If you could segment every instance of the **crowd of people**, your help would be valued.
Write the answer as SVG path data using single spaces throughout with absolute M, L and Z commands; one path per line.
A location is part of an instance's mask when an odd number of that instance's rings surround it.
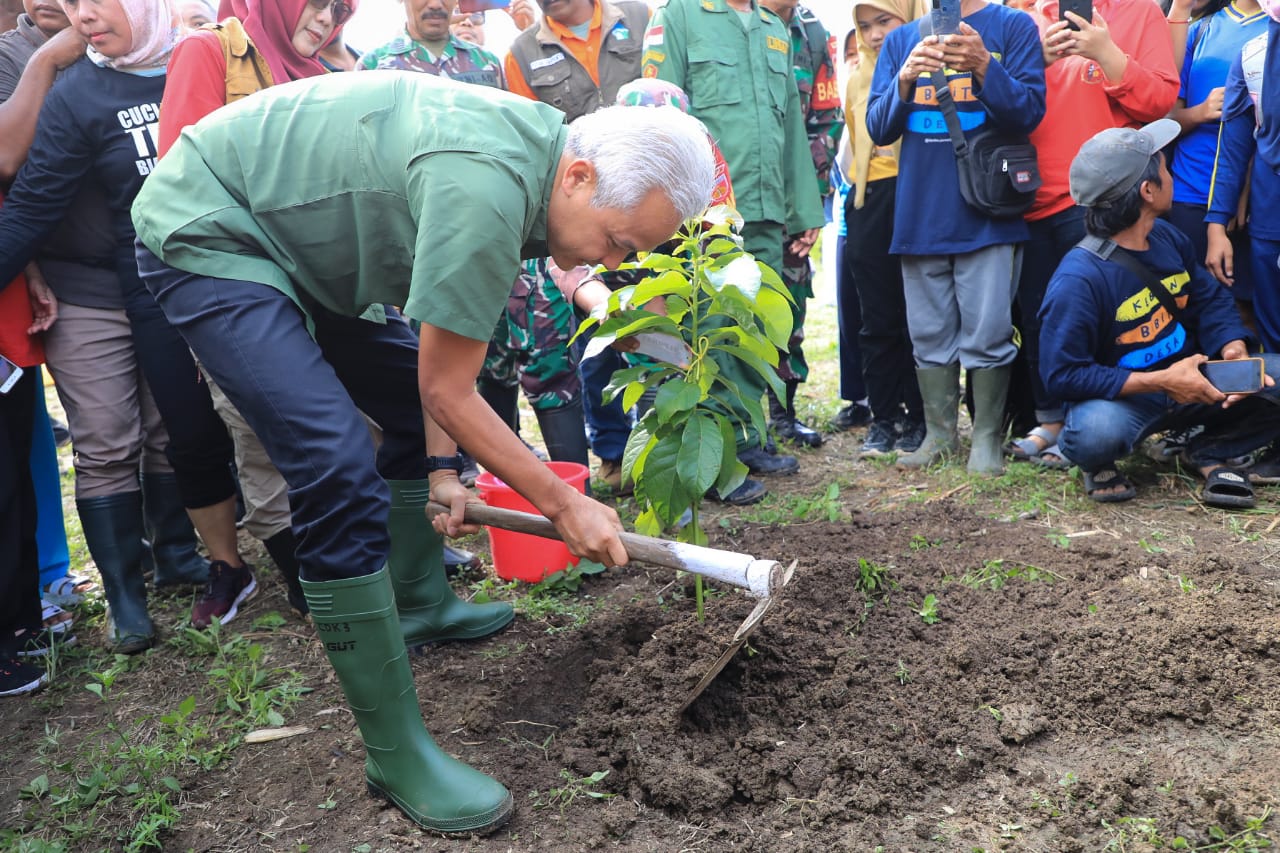
M 405 651 L 416 644 L 487 637 L 512 621 L 509 605 L 458 598 L 447 569 L 476 561 L 442 539 L 473 530 L 462 516 L 478 463 L 512 485 L 554 522 L 574 552 L 612 566 L 627 562 L 614 510 L 554 478 L 519 437 L 518 395 L 528 398 L 550 459 L 598 464 L 595 494 L 628 495 L 622 455 L 637 414 L 603 395 L 612 373 L 634 356 L 624 344 L 587 358 L 572 337 L 582 315 L 608 299 L 619 263 L 667 242 L 681 222 L 718 203 L 737 210 L 743 248 L 780 274 L 793 299 L 793 336 L 778 357 L 779 395 L 731 358 L 716 363 L 742 394 L 726 403 L 749 478 L 718 502 L 749 505 L 768 494 L 763 478 L 796 473 L 801 463 L 785 446 L 820 446 L 823 432 L 800 418 L 805 312 L 814 287 L 810 252 L 828 219 L 835 223 L 841 401 L 832 429 L 867 428 L 859 453 L 922 468 L 956 456 L 962 389 L 972 416 L 968 471 L 999 474 L 1007 459 L 1051 469 L 1079 466 L 1090 498 L 1110 503 L 1136 494 L 1117 462 L 1156 432 L 1203 477 L 1206 504 L 1252 507 L 1254 483 L 1280 482 L 1275 356 L 1260 356 L 1258 393 L 1218 390 L 1200 370 L 1206 360 L 1243 360 L 1280 348 L 1280 233 L 1248 214 L 1280 192 L 1280 84 L 1267 48 L 1280 0 L 1093 0 L 1090 20 L 1046 0 L 1020 6 L 962 0 L 958 25 L 933 14 L 922 0 L 854 0 L 842 42 L 792 0 L 537 0 L 515 0 L 505 12 L 459 12 L 456 0 L 404 0 L 404 32 L 361 53 L 342 39 L 354 0 L 88 0 L 28 0 L 0 40 L 0 283 L 0 354 L 23 372 L 0 400 L 0 696 L 31 693 L 48 680 L 37 659 L 74 638 L 71 613 L 95 583 L 68 572 L 52 429 L 43 409 L 42 363 L 52 376 L 74 447 L 75 507 L 107 601 L 111 647 L 135 655 L 156 642 L 147 590 L 199 588 L 190 623 L 231 622 L 259 585 L 237 539 L 241 527 L 260 540 L 283 576 L 290 605 L 315 624 L 365 738 L 369 785 L 422 825 L 446 832 L 492 831 L 513 805 L 502 784 L 441 752 L 421 723 Z M 485 14 L 509 14 L 521 30 L 503 59 L 484 48 Z M 1036 154 L 981 174 L 977 143 L 997 137 Z M 1014 212 L 979 200 L 970 176 L 1017 198 Z M 760 433 L 744 401 L 767 405 L 770 433 Z M 428 495 L 451 511 L 425 523 Z

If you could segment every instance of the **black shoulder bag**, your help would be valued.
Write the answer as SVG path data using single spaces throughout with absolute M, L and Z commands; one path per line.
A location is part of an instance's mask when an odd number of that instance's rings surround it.
M 1092 235 L 1087 235 L 1077 244 L 1102 260 L 1114 262 L 1139 278 L 1147 287 L 1174 321 L 1180 321 L 1181 312 L 1173 295 L 1164 284 L 1162 278 L 1153 270 L 1134 257 L 1131 253 L 1110 240 Z
M 935 99 L 941 108 L 955 152 L 961 194 L 966 203 L 978 211 L 993 218 L 1002 219 L 1019 217 L 1031 207 L 1041 182 L 1035 148 L 1027 136 L 1013 136 L 988 127 L 979 132 L 971 139 L 966 139 L 944 73 L 939 70 L 929 75 L 935 91 Z

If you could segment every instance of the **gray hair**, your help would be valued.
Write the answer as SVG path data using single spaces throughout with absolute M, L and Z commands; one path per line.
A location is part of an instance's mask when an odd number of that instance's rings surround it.
M 651 107 L 611 106 L 580 117 L 570 125 L 565 151 L 571 156 L 591 162 L 597 173 L 597 186 L 590 202 L 593 207 L 633 211 L 651 190 L 660 189 L 683 220 L 698 216 L 708 207 L 715 181 L 715 165 L 709 135 L 701 122 L 671 106 Z

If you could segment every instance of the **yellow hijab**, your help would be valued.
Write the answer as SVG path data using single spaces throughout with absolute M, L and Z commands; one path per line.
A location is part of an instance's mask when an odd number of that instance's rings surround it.
M 872 78 L 878 53 L 858 39 L 859 64 L 848 84 L 845 95 L 846 126 L 850 129 L 850 138 L 852 145 L 852 172 L 850 176 L 855 195 L 855 208 L 863 207 L 869 164 L 875 147 L 866 128 L 866 115 Z M 927 0 L 855 0 L 852 11 L 856 29 L 858 7 L 870 7 L 910 22 L 922 17 L 927 11 Z M 900 146 L 900 140 L 892 145 L 897 156 Z

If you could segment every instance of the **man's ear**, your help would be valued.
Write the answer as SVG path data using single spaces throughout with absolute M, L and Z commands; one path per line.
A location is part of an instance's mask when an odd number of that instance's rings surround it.
M 1160 188 L 1156 182 L 1151 180 L 1144 180 L 1140 187 L 1140 194 L 1144 202 L 1149 203 L 1153 203 Z
M 591 162 L 584 159 L 575 159 L 566 167 L 561 182 L 561 186 L 565 193 L 570 196 L 581 189 L 585 189 L 590 193 L 594 193 L 597 176 L 595 168 Z

